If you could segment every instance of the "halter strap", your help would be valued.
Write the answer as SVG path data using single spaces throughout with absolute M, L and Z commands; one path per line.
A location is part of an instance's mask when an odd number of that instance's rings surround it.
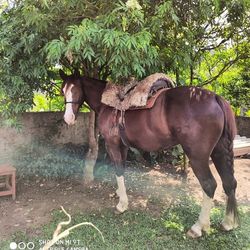
M 74 104 L 79 104 L 80 105 L 81 104 L 80 101 L 65 101 L 65 106 L 67 104 L 71 104 L 69 103 Z

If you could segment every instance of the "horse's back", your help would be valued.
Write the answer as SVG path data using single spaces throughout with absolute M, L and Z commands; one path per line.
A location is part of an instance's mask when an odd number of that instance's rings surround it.
M 148 151 L 153 151 L 157 150 L 178 144 L 186 145 L 186 146 L 199 143 L 200 147 L 207 142 L 211 142 L 208 146 L 212 149 L 216 141 L 223 131 L 224 119 L 223 111 L 216 100 L 216 94 L 205 89 L 194 87 L 176 87 L 161 94 L 151 109 L 135 110 L 130 110 L 125 112 L 125 130 L 127 139 L 132 146 L 141 148 Z M 109 140 L 118 140 L 119 134 L 118 127 L 118 121 L 120 116 L 120 112 L 108 106 L 104 106 L 103 111 L 99 115 L 99 121 L 101 133 Z
M 195 144 L 201 151 L 203 147 L 207 149 L 212 150 L 222 133 L 224 126 L 224 113 L 217 101 L 217 97 L 215 93 L 198 87 L 179 87 L 169 90 L 166 94 L 166 111 L 168 119 L 168 124 L 173 135 L 178 139 L 179 143 L 187 145 L 187 148 L 195 148 Z
M 170 89 L 166 92 L 165 97 L 165 106 L 168 116 L 174 111 L 176 118 L 182 118 L 184 117 L 189 119 L 196 118 L 198 119 L 205 116 L 209 115 L 213 115 L 222 114 L 220 106 L 217 101 L 216 94 L 210 91 L 197 87 L 179 87 Z

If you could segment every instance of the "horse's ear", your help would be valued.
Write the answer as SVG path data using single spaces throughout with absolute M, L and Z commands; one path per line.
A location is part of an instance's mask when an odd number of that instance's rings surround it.
M 59 72 L 59 74 L 62 80 L 65 80 L 67 76 L 64 72 L 64 71 L 60 69 Z
M 74 69 L 74 76 L 78 78 L 80 77 L 80 71 L 78 69 Z

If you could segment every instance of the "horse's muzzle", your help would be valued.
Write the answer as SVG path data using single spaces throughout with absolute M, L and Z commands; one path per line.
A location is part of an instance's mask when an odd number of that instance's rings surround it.
M 76 118 L 74 114 L 65 114 L 64 117 L 64 121 L 69 125 L 74 125 L 76 121 Z

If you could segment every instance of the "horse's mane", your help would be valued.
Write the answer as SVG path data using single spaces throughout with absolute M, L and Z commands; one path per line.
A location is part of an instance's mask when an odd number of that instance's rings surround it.
M 99 84 L 103 86 L 106 86 L 107 82 L 108 81 L 97 79 L 98 78 L 94 78 L 86 76 L 82 76 L 82 78 L 81 76 L 82 80 L 85 80 L 83 81 L 87 83 L 91 82 L 92 83 L 88 85 L 90 85 L 94 82 L 95 84 Z

